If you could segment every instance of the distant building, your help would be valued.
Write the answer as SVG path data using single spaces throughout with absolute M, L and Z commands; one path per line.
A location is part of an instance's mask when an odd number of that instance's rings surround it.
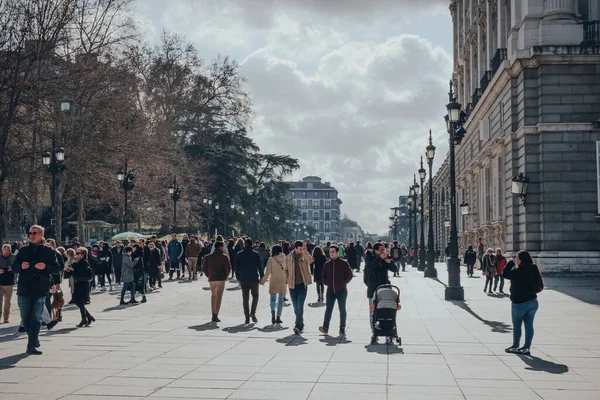
M 296 223 L 309 226 L 313 228 L 311 239 L 318 242 L 337 241 L 341 241 L 340 214 L 340 206 L 343 202 L 339 199 L 337 190 L 331 186 L 330 182 L 322 182 L 321 178 L 314 176 L 308 176 L 297 182 L 289 182 L 290 186 L 288 197 L 296 207 L 298 213 L 291 222 L 294 226 Z

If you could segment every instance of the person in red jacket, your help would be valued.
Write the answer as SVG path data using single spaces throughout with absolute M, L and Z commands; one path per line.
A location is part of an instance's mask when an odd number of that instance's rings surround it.
M 323 284 L 327 287 L 326 298 L 326 308 L 323 325 L 319 327 L 319 331 L 328 335 L 329 326 L 332 315 L 334 305 L 337 299 L 340 315 L 340 324 L 339 335 L 345 335 L 346 317 L 347 317 L 346 306 L 346 302 L 348 294 L 347 285 L 353 277 L 352 270 L 348 262 L 340 258 L 338 252 L 338 246 L 332 245 L 329 249 L 330 260 L 323 265 L 322 278 Z
M 500 286 L 499 293 L 504 294 L 503 290 L 504 286 L 504 282 L 503 271 L 507 263 L 507 259 L 502 255 L 502 251 L 499 247 L 496 250 L 496 269 L 497 273 L 494 279 L 494 291 L 496 291 L 499 280 L 500 282 Z

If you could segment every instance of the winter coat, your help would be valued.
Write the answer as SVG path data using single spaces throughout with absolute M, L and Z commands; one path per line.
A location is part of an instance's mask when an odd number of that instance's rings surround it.
M 258 247 L 256 250 L 260 256 L 263 267 L 267 265 L 266 264 L 269 258 L 269 250 L 265 247 Z
M 231 266 L 229 258 L 222 252 L 217 250 L 209 255 L 205 257 L 203 263 L 202 268 L 203 272 L 207 277 L 209 282 L 216 281 L 226 281 L 228 277 L 231 272 Z
M 465 252 L 464 259 L 465 264 L 469 265 L 473 265 L 475 264 L 477 259 L 477 255 L 474 250 L 468 250 Z
M 123 246 L 113 246 L 111 249 L 112 260 L 113 266 L 115 269 L 119 269 L 122 267 L 123 251 Z
M 235 272 L 237 280 L 241 283 L 259 283 L 264 274 L 262 261 L 259 254 L 251 248 L 246 248 L 235 255 Z
M 3 256 L 0 252 L 0 268 L 5 272 L 2 274 L 0 274 L 0 286 L 13 286 L 15 282 L 14 274 L 11 267 L 16 257 L 11 254 L 7 257 Z M 11 269 L 9 272 L 9 268 Z
M 62 282 L 64 271 L 64 258 L 61 253 L 57 250 L 53 249 L 56 253 L 59 266 L 59 271 L 56 273 L 51 274 L 54 284 L 61 284 Z
M 346 289 L 347 284 L 352 280 L 353 274 L 349 263 L 339 258 L 335 260 L 331 259 L 324 264 L 322 274 L 322 280 L 324 285 L 334 292 L 338 292 Z
M 359 260 L 362 259 L 364 251 L 363 247 L 359 244 L 358 243 L 355 247 L 356 253 Z
M 111 257 L 111 253 L 106 253 L 101 250 L 98 255 L 97 260 L 97 274 L 110 274 L 112 271 Z
M 270 277 L 269 284 L 269 294 L 286 293 L 287 290 L 286 285 L 285 266 L 286 262 L 286 256 L 282 253 L 281 253 L 274 257 L 270 257 L 267 262 L 266 270 L 260 282 L 263 285 Z
M 313 277 L 315 282 L 322 282 L 322 277 L 323 267 L 327 260 L 324 256 L 320 255 L 318 255 L 314 257 L 313 270 Z
M 509 261 L 503 271 L 503 276 L 511 281 L 510 291 L 511 293 L 510 298 L 513 303 L 517 304 L 527 302 L 537 298 L 537 293 L 542 290 L 544 286 L 540 270 L 536 264 L 528 264 L 522 263 L 517 267 L 513 261 Z
M 310 274 L 310 264 L 314 263 L 314 259 L 308 252 L 304 249 L 299 261 L 301 275 L 305 286 L 312 284 L 312 278 Z M 295 250 L 292 250 L 286 258 L 286 264 L 285 268 L 286 280 L 288 284 L 289 289 L 295 289 L 296 284 L 295 263 L 294 258 Z
M 189 257 L 197 258 L 199 257 L 202 251 L 202 247 L 200 243 L 196 241 L 197 242 L 191 242 L 187 245 L 185 254 L 186 258 L 191 258 Z
M 496 260 L 494 255 L 487 255 L 487 254 L 483 256 L 482 261 L 482 271 L 488 276 L 494 277 L 496 274 Z
M 390 283 L 388 275 L 388 271 L 393 272 L 397 272 L 397 265 L 392 260 L 388 263 L 379 257 L 376 256 L 374 252 L 371 252 L 366 258 L 366 263 L 363 274 L 363 280 L 367 288 L 367 297 L 372 298 L 376 289 L 381 285 Z
M 346 250 L 346 258 L 349 264 L 352 269 L 357 269 L 358 267 L 358 262 L 357 257 L 356 248 L 352 247 L 349 246 Z
M 155 249 L 150 251 L 149 262 L 148 261 L 149 268 L 149 272 L 154 274 L 158 273 L 159 269 L 162 265 L 161 254 L 159 249 L 155 248 Z
M 71 264 L 70 268 L 72 269 L 71 276 L 74 282 L 73 289 L 73 299 L 76 301 L 85 301 L 89 298 L 90 290 L 90 282 L 93 278 L 94 274 L 87 260 L 83 258 Z
M 392 258 L 393 261 L 398 262 L 396 261 L 401 261 L 402 257 L 402 251 L 400 247 L 398 246 L 392 246 L 390 250 L 390 254 Z
M 129 283 L 134 282 L 133 262 L 130 256 L 126 254 L 123 254 L 122 260 L 122 264 L 121 277 L 123 283 Z
M 17 296 L 36 297 L 46 296 L 49 292 L 52 281 L 51 274 L 59 272 L 60 268 L 55 250 L 42 244 L 38 245 L 31 243 L 21 248 L 14 260 L 11 268 L 13 272 L 19 274 L 17 292 Z M 34 265 L 41 262 L 47 266 L 44 270 L 38 270 Z M 29 268 L 25 270 L 21 269 L 24 262 L 29 263 Z
M 176 239 L 172 239 L 168 244 L 168 255 L 170 262 L 174 263 L 177 262 L 181 261 L 182 258 L 184 254 L 183 246 L 181 242 Z

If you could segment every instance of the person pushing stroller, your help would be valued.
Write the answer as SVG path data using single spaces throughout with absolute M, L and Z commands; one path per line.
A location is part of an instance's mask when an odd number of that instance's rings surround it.
M 392 260 L 386 251 L 383 243 L 376 243 L 373 248 L 373 252 L 368 254 L 367 253 L 365 267 L 363 276 L 363 280 L 367 288 L 367 296 L 369 299 L 370 313 L 369 317 L 371 329 L 374 334 L 373 313 L 372 306 L 373 304 L 375 291 L 380 285 L 391 284 L 388 275 L 388 271 L 393 273 L 398 271 L 398 267 Z

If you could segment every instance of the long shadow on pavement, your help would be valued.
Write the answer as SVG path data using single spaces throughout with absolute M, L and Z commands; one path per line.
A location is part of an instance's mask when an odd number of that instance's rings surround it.
M 463 301 L 450 301 L 455 305 L 466 311 L 477 319 L 484 323 L 492 328 L 492 332 L 504 333 L 508 333 L 512 331 L 512 327 L 504 322 L 498 321 L 493 321 L 485 319 L 480 316 L 472 310 L 468 304 Z
M 276 339 L 276 342 L 285 344 L 292 347 L 295 346 L 305 345 L 307 341 L 307 339 L 299 335 L 290 335 L 286 337 L 278 339 Z
M 316 308 L 325 307 L 326 305 L 325 303 L 321 302 L 317 302 L 315 303 L 309 303 L 308 306 L 312 308 Z
M 402 347 L 398 347 L 393 345 L 381 344 L 377 344 L 371 345 L 365 345 L 365 349 L 369 352 L 371 353 L 375 353 L 387 355 L 400 354 L 404 354 L 403 349 Z
M 333 337 L 329 336 L 326 336 L 320 339 L 319 340 L 319 341 L 326 344 L 326 346 L 336 346 L 339 344 L 345 344 L 352 343 L 352 341 L 346 340 L 348 339 L 344 336 Z
M 275 332 L 286 330 L 290 328 L 286 327 L 283 327 L 279 324 L 275 324 L 277 325 L 267 325 L 262 328 L 257 327 L 256 329 L 261 332 L 268 332 L 266 333 Z
M 0 358 L 0 371 L 6 369 L 14 368 L 18 362 L 25 358 L 29 356 L 25 353 L 21 353 L 23 354 L 18 354 L 2 358 Z
M 232 333 L 232 334 L 245 332 L 249 332 L 253 330 L 257 330 L 258 328 L 253 324 L 241 324 L 234 326 L 221 329 L 225 332 Z
M 218 325 L 216 323 L 212 322 L 208 322 L 206 323 L 201 325 L 191 326 L 187 328 L 189 329 L 193 329 L 197 331 L 206 331 L 219 329 Z
M 546 372 L 552 374 L 563 374 L 569 372 L 569 367 L 563 364 L 559 364 L 533 356 L 517 355 L 529 366 L 525 369 L 535 371 L 541 371 Z

